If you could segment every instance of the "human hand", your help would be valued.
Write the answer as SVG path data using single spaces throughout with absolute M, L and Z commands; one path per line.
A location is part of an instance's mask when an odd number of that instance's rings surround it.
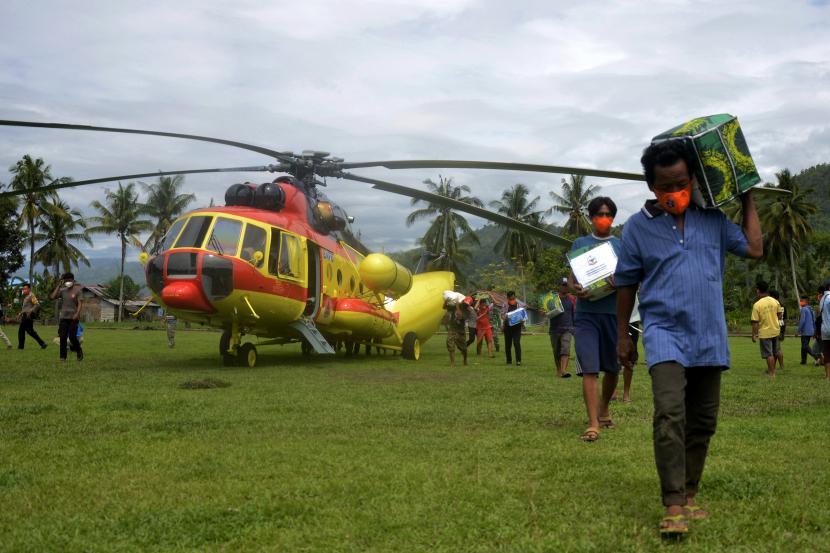
M 628 333 L 623 336 L 618 336 L 617 343 L 617 355 L 620 362 L 624 367 L 630 367 L 634 364 L 635 351 L 632 339 Z
M 616 288 L 615 281 L 615 275 L 612 274 L 606 279 L 608 283 L 612 288 Z
M 590 291 L 584 289 L 579 283 L 575 282 L 572 286 L 576 296 L 580 298 L 586 299 L 590 296 Z
M 753 343 L 756 342 L 758 337 L 756 335 L 752 335 L 752 341 Z

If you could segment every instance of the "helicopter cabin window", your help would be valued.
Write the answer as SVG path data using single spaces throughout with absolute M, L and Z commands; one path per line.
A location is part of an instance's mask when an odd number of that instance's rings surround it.
M 289 233 L 283 232 L 276 228 L 272 228 L 271 235 L 271 241 L 268 258 L 268 270 L 270 274 L 282 277 L 299 279 L 303 277 L 301 244 L 298 237 Z
M 248 222 L 246 226 L 240 256 L 243 260 L 250 263 L 254 266 L 258 268 L 262 266 L 264 259 L 264 255 L 266 248 L 266 239 L 267 235 L 265 230 Z M 262 255 L 257 260 L 255 256 L 257 251 Z
M 171 248 L 175 240 L 178 236 L 186 220 L 187 219 L 179 219 L 172 224 L 165 235 L 161 243 L 159 251 L 165 251 Z
M 241 233 L 242 223 L 237 220 L 222 218 L 217 218 L 209 239 L 205 246 L 206 249 L 219 253 L 221 255 L 227 255 L 232 256 L 236 255 L 238 245 Z
M 191 216 L 175 244 L 175 248 L 196 248 L 201 247 L 203 241 L 212 221 L 213 217 L 209 216 Z
M 281 233 L 281 239 L 280 254 L 278 267 L 279 275 L 292 278 L 302 278 L 301 267 L 301 260 L 300 241 L 298 237 L 285 233 Z

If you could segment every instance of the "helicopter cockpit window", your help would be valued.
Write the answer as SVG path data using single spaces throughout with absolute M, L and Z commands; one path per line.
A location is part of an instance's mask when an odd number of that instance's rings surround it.
M 301 261 L 300 240 L 295 236 L 285 233 L 281 233 L 281 241 L 280 254 L 278 268 L 279 275 L 292 278 L 302 278 L 301 269 Z
M 161 243 L 159 251 L 165 251 L 171 248 L 175 240 L 178 236 L 186 220 L 187 219 L 179 219 L 172 224 L 165 235 Z
M 201 246 L 213 218 L 210 216 L 191 216 L 184 229 L 175 244 L 175 248 L 197 248 Z
M 248 262 L 257 267 L 261 267 L 263 263 L 266 243 L 266 231 L 260 227 L 247 223 L 245 231 L 240 256 L 243 260 Z M 255 259 L 255 255 L 258 251 L 262 257 Z
M 241 233 L 242 223 L 241 221 L 223 218 L 218 218 L 208 241 L 205 245 L 206 249 L 217 252 L 221 255 L 227 255 L 232 256 L 236 255 L 238 245 Z

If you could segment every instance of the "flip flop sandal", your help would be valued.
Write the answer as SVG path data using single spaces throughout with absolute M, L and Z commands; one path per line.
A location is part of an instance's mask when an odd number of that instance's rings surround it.
M 612 429 L 616 426 L 615 425 L 613 421 L 610 417 L 606 418 L 598 418 L 599 426 L 602 429 Z
M 684 506 L 684 513 L 686 517 L 690 520 L 704 520 L 709 517 L 710 513 L 704 510 L 698 505 L 694 505 L 690 506 Z
M 580 439 L 584 442 L 592 442 L 596 441 L 599 437 L 600 429 L 596 427 L 589 427 L 580 435 Z
M 667 515 L 662 518 L 659 529 L 660 535 L 669 536 L 685 534 L 689 531 L 687 519 L 685 515 L 680 514 L 678 515 Z

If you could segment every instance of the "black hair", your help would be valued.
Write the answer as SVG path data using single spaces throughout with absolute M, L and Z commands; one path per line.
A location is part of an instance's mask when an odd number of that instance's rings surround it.
M 802 295 L 801 294 L 800 299 L 803 300 L 809 301 L 809 297 L 806 295 Z
M 769 284 L 765 281 L 760 280 L 756 284 L 756 288 L 759 292 L 764 293 L 768 293 L 769 291 Z
M 515 297 L 515 292 L 511 290 L 506 293 L 506 295 L 508 298 L 513 297 Z
M 778 291 L 774 290 L 770 290 L 769 293 L 769 295 L 773 298 L 777 300 L 780 299 L 780 295 Z
M 661 142 L 652 144 L 644 150 L 641 158 L 641 162 L 644 172 L 645 177 L 649 187 L 653 186 L 655 178 L 655 169 L 657 166 L 664 167 L 670 167 L 682 159 L 686 164 L 690 178 L 693 174 L 695 163 L 695 158 L 693 153 L 687 145 L 687 141 L 680 139 L 672 139 Z
M 588 205 L 588 213 L 589 217 L 595 216 L 603 205 L 608 207 L 612 217 L 615 217 L 617 212 L 617 206 L 610 197 L 600 196 L 592 199 Z
M 61 277 L 61 279 L 66 280 L 74 280 L 74 274 L 70 272 L 65 272 Z

